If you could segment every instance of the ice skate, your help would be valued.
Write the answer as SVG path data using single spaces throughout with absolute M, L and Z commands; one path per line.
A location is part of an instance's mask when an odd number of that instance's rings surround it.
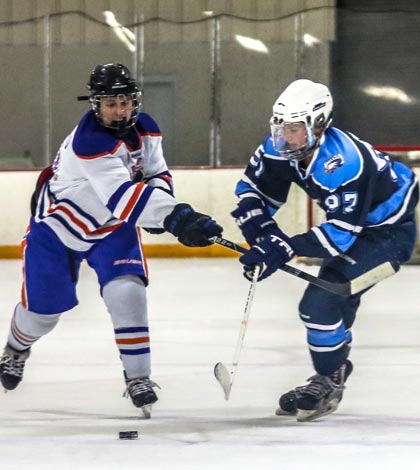
M 304 390 L 306 386 L 300 386 L 284 394 L 280 397 L 279 404 L 279 408 L 275 411 L 276 415 L 281 416 L 295 416 L 297 413 L 297 408 L 296 403 L 298 398 Z M 312 377 L 309 379 L 307 380 L 312 380 Z
M 282 395 L 279 402 L 279 407 L 276 411 L 276 415 L 297 415 L 297 421 L 310 421 L 333 412 L 337 409 L 339 403 L 343 397 L 344 385 L 353 368 L 351 361 L 346 360 L 339 370 L 329 376 L 324 376 L 316 374 L 308 379 L 309 383 L 304 386 L 298 387 Z
M 14 390 L 22 380 L 25 363 L 30 354 L 30 349 L 19 351 L 7 344 L 0 359 L 0 381 L 6 392 L 9 390 Z
M 128 397 L 129 395 L 135 407 L 141 408 L 145 418 L 149 419 L 151 416 L 152 405 L 159 399 L 153 389 L 154 386 L 160 388 L 157 384 L 148 378 L 136 378 L 134 379 L 126 379 L 126 383 L 127 387 L 124 396 Z

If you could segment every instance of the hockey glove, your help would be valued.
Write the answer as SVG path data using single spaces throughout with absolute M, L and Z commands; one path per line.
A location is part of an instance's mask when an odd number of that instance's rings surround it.
M 238 208 L 230 213 L 236 220 L 236 222 L 248 244 L 251 246 L 253 245 L 266 236 L 278 229 L 277 225 L 273 218 L 269 215 L 268 211 L 261 199 L 253 197 L 248 197 L 241 200 L 238 205 Z
M 260 275 L 259 273 L 258 281 L 265 279 L 290 260 L 294 254 L 293 248 L 291 247 L 290 240 L 281 230 L 277 229 L 275 233 L 268 236 L 258 243 L 252 246 L 250 250 L 239 258 L 239 260 L 244 266 L 244 275 L 248 280 L 252 281 L 253 273 L 256 265 L 261 265 Z
M 151 234 L 157 235 L 158 234 L 162 234 L 166 232 L 166 230 L 162 228 L 158 228 L 142 227 L 144 228 L 142 229 Z
M 214 221 L 210 216 L 194 211 L 190 205 L 182 203 L 176 205 L 172 213 L 167 216 L 164 221 L 164 228 L 178 238 L 179 242 L 187 246 L 194 247 L 202 247 L 214 244 L 208 238 L 215 236 L 220 236 L 224 229 Z

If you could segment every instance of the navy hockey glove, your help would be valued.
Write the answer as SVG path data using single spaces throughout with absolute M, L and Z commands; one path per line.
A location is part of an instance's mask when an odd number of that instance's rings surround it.
M 250 250 L 240 257 L 239 260 L 244 266 L 244 275 L 248 280 L 252 281 L 253 273 L 256 265 L 261 265 L 260 275 L 259 273 L 258 281 L 265 279 L 279 269 L 293 257 L 294 251 L 290 243 L 290 239 L 282 232 L 278 229 L 275 233 L 271 234 L 258 243 L 252 246 Z
M 236 222 L 248 244 L 252 246 L 253 245 L 266 236 L 278 229 L 277 225 L 273 218 L 269 215 L 268 211 L 261 199 L 253 197 L 247 197 L 240 201 L 237 209 L 230 213 L 236 220 Z
M 178 238 L 179 242 L 187 246 L 194 247 L 202 247 L 214 244 L 208 238 L 215 236 L 220 236 L 224 229 L 214 221 L 210 216 L 194 211 L 190 205 L 182 203 L 176 205 L 172 213 L 167 216 L 164 221 L 164 228 Z

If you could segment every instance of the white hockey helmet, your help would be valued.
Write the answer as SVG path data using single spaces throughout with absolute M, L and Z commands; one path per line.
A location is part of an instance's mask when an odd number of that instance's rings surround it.
M 270 122 L 273 145 L 275 150 L 283 157 L 293 160 L 302 160 L 312 153 L 319 144 L 320 139 L 325 131 L 331 123 L 332 119 L 333 100 L 330 92 L 327 86 L 305 79 L 300 79 L 293 82 L 282 92 L 273 105 L 273 115 Z M 291 149 L 284 137 L 284 123 L 303 123 L 306 129 L 306 141 L 303 146 L 297 149 Z

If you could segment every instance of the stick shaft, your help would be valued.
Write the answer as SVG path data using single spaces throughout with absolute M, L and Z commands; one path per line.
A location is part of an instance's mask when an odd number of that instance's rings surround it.
M 250 314 L 252 304 L 258 279 L 260 272 L 260 267 L 256 266 L 253 276 L 252 282 L 249 289 L 246 301 L 242 320 L 238 338 L 234 355 L 232 363 L 232 368 L 230 373 L 231 377 L 231 383 L 230 387 L 232 387 L 236 372 L 239 361 L 240 355 L 244 341 L 246 331 Z
M 385 262 L 356 278 L 348 282 L 340 283 L 336 283 L 330 282 L 312 275 L 295 267 L 285 264 L 280 269 L 294 276 L 305 280 L 320 288 L 333 293 L 344 296 L 352 295 L 362 291 L 385 279 L 398 271 L 399 265 L 396 263 Z M 213 237 L 209 239 L 215 243 L 242 254 L 248 250 L 235 243 L 221 237 Z

